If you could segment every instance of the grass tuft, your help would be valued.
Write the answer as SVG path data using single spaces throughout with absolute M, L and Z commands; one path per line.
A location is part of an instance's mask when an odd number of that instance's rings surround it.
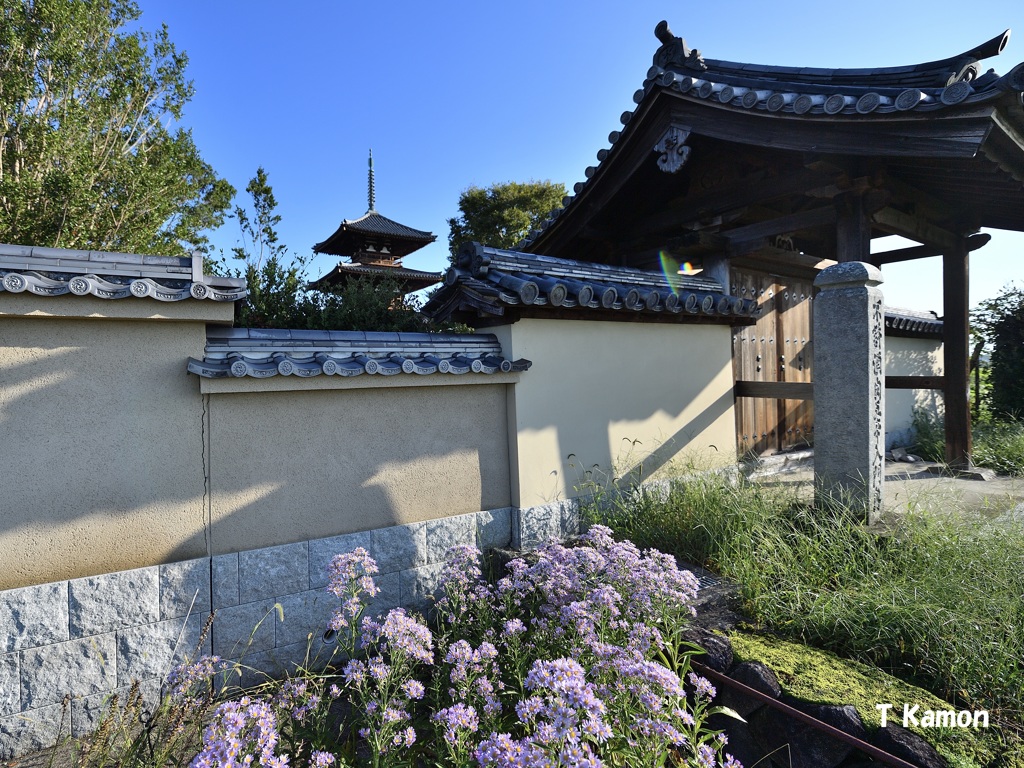
M 880 668 L 968 709 L 989 709 L 995 719 L 1018 729 L 1024 721 L 1024 548 L 1024 522 L 940 513 L 906 513 L 886 535 L 864 529 L 842 508 L 816 510 L 799 500 L 792 489 L 778 489 L 706 474 L 664 487 L 603 499 L 590 513 L 639 545 L 659 548 L 738 580 L 747 610 L 757 621 L 786 636 Z
M 973 424 L 972 439 L 973 444 L 972 459 L 977 466 L 990 468 L 1004 475 L 1024 477 L 1024 421 L 1011 419 L 1002 421 L 986 419 Z M 924 459 L 941 462 L 945 460 L 945 442 L 943 422 L 927 413 L 918 410 L 914 418 L 914 428 L 916 435 L 916 450 Z

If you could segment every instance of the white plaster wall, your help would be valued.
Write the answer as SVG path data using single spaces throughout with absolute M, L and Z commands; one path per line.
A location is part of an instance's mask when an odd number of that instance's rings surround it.
M 528 507 L 578 495 L 583 484 L 590 480 L 604 482 L 630 471 L 641 471 L 646 476 L 691 462 L 704 468 L 736 462 L 731 356 L 731 329 L 727 326 L 529 319 L 491 330 L 497 334 L 506 357 L 531 359 L 535 365 L 509 392 L 510 453 L 514 506 Z
M 885 411 L 886 448 L 911 445 L 913 441 L 912 429 L 913 413 L 915 409 L 921 409 L 941 417 L 943 402 L 941 390 L 910 390 L 886 389 Z M 886 356 L 886 374 L 904 376 L 943 376 L 943 347 L 940 339 L 895 337 L 887 336 L 885 340 Z
M 509 469 L 504 384 L 461 385 L 216 393 L 208 395 L 212 554 L 220 554 L 509 506 Z M 419 381 L 442 380 L 436 373 Z
M 0 447 L 3 458 L 0 491 L 0 589 L 103 573 L 205 555 L 203 484 L 203 412 L 196 381 L 183 374 L 187 356 L 201 356 L 205 342 L 205 320 L 216 319 L 224 307 L 169 306 L 143 299 L 102 300 L 76 297 L 42 298 L 0 294 Z

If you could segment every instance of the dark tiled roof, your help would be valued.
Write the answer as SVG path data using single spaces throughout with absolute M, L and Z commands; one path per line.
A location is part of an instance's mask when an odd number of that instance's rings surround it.
M 0 245 L 0 292 L 28 292 L 39 296 L 78 295 L 91 295 L 106 299 L 116 299 L 129 297 L 152 298 L 161 301 L 178 301 L 190 298 L 223 301 L 239 300 L 247 295 L 245 279 L 204 275 L 202 256 L 184 257 L 162 256 L 11 245 Z
M 918 336 L 941 337 L 943 330 L 943 322 L 935 312 L 925 312 L 887 307 L 885 307 L 885 327 L 887 335 L 896 336 Z
M 446 318 L 457 312 L 468 312 L 486 316 L 502 316 L 506 307 L 576 308 L 598 312 L 634 312 L 650 314 L 712 317 L 723 320 L 748 319 L 756 310 L 757 302 L 724 294 L 721 286 L 713 279 L 691 276 L 672 276 L 672 286 L 664 274 L 632 268 L 574 261 L 487 247 L 469 242 L 460 251 L 456 264 L 445 275 L 445 286 L 432 297 L 422 309 L 428 316 Z
M 375 238 L 394 239 L 416 243 L 419 248 L 436 240 L 436 236 L 432 233 L 411 228 L 394 221 L 371 210 L 358 219 L 352 220 L 344 220 L 335 232 L 329 238 L 313 246 L 314 252 L 343 256 L 350 256 L 359 248 L 363 237 Z M 405 248 L 404 252 L 410 252 L 417 248 Z
M 441 273 L 426 272 L 414 270 L 398 266 L 386 266 L 355 264 L 337 264 L 333 270 L 309 284 L 312 289 L 323 289 L 345 281 L 348 276 L 363 277 L 382 277 L 394 280 L 404 286 L 407 292 L 412 292 L 439 283 L 443 277 Z
M 528 370 L 533 363 L 526 360 L 509 361 L 503 357 L 500 344 L 494 334 L 442 334 L 226 328 L 209 327 L 204 360 L 189 359 L 187 371 L 206 378 L 249 377 L 264 378 L 278 375 L 308 377 L 324 374 L 350 377 L 366 373 L 386 376 L 402 374 L 485 374 Z
M 662 22 L 655 31 L 662 43 L 642 87 L 634 95 L 637 111 L 625 111 L 620 118 L 623 128 L 609 133 L 610 147 L 597 151 L 598 164 L 584 169 L 585 180 L 574 184 L 574 194 L 563 198 L 563 206 L 555 210 L 516 247 L 526 249 L 571 206 L 574 199 L 589 186 L 628 129 L 635 115 L 661 92 L 689 101 L 704 104 L 712 109 L 769 117 L 773 116 L 824 122 L 826 131 L 828 121 L 866 121 L 919 114 L 922 119 L 952 113 L 969 112 L 971 108 L 1000 99 L 1008 93 L 1018 94 L 1018 111 L 1024 88 L 1024 63 L 1018 64 L 1001 77 L 991 69 L 981 75 L 980 60 L 999 54 L 1009 38 L 1009 31 L 955 57 L 927 63 L 900 67 L 848 69 L 766 66 L 703 58 L 698 51 L 692 50 Z M 976 139 L 983 139 L 986 132 L 978 127 Z M 1006 222 L 990 224 L 1006 228 Z

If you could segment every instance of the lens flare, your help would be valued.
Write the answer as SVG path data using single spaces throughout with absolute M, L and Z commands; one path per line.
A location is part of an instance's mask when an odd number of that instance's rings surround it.
M 703 271 L 701 267 L 696 267 L 688 261 L 681 264 L 668 253 L 662 249 L 659 253 L 662 272 L 670 289 L 678 296 L 681 286 L 680 275 L 689 276 L 697 274 Z

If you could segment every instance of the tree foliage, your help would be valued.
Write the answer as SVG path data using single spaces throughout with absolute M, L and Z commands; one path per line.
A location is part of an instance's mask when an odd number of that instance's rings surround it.
M 563 184 L 546 181 L 532 181 L 524 183 L 515 182 L 499 183 L 486 188 L 471 186 L 459 196 L 459 216 L 449 219 L 449 247 L 453 257 L 464 242 L 477 241 L 498 248 L 512 248 L 523 239 L 553 210 L 561 206 L 566 191 Z
M 993 415 L 999 418 L 1024 417 L 1024 290 L 1008 284 L 995 298 L 985 301 L 971 313 L 972 327 L 992 348 L 990 361 L 988 403 Z
M 401 293 L 399 283 L 391 280 L 376 280 L 360 277 L 348 281 L 345 285 L 328 291 L 312 291 L 315 310 L 309 327 L 363 331 L 423 332 L 434 329 L 419 312 L 419 304 L 412 298 Z
M 309 259 L 298 256 L 289 257 L 286 246 L 280 242 L 276 229 L 282 218 L 275 212 L 277 203 L 265 169 L 260 166 L 246 187 L 251 199 L 251 211 L 239 205 L 234 206 L 233 213 L 239 224 L 241 240 L 232 250 L 234 258 L 243 264 L 235 273 L 246 278 L 249 294 L 245 300 L 235 303 L 235 324 L 244 327 L 273 328 L 304 328 L 314 310 L 306 293 L 305 269 Z
M 202 159 L 188 130 L 170 128 L 194 93 L 192 83 L 184 77 L 188 58 L 170 42 L 166 25 L 154 34 L 127 30 L 141 15 L 135 0 L 4 0 L 0 17 L 0 239 L 7 242 L 150 253 L 179 253 L 208 244 L 202 231 L 220 226 L 235 190 Z

